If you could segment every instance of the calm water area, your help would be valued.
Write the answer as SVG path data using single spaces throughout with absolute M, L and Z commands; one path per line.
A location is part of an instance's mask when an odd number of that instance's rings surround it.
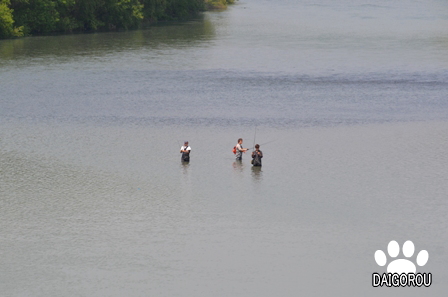
M 0 296 L 244 296 L 448 296 L 448 2 L 440 0 L 358 1 L 240 0 L 223 12 L 207 12 L 190 21 L 160 24 L 138 31 L 45 36 L 0 41 Z M 433 274 L 432 286 L 425 288 L 372 288 L 372 273 L 387 271 L 374 261 L 375 250 L 385 251 L 389 263 L 395 259 L 386 253 L 390 240 L 414 242 L 416 252 L 408 259 L 415 264 L 417 252 L 427 249 L 430 261 L 416 271 Z M 247 148 L 258 142 L 264 154 L 262 169 L 252 168 L 248 152 L 238 164 L 231 150 L 241 136 Z M 190 165 L 180 164 L 179 147 L 187 139 L 192 149 Z

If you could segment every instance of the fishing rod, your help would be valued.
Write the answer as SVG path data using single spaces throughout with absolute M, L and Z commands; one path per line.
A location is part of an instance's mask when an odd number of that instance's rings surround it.
M 260 144 L 259 143 L 260 146 L 268 144 L 276 141 L 277 140 L 274 140 L 267 142 Z M 254 150 L 255 146 L 249 149 L 247 150 Z
M 255 147 L 255 143 L 256 135 L 257 126 L 255 126 L 254 140 L 253 143 L 253 149 Z

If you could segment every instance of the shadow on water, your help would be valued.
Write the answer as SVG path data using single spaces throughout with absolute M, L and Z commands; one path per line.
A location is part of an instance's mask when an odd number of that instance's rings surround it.
M 47 57 L 56 58 L 61 58 L 85 56 L 99 56 L 116 52 L 149 49 L 156 49 L 160 48 L 164 49 L 172 47 L 195 47 L 215 37 L 215 29 L 212 22 L 202 15 L 192 20 L 181 22 L 169 22 L 153 25 L 143 29 L 130 31 L 93 33 L 62 35 L 40 36 L 6 40 L 0 40 L 0 63 L 10 60 L 16 60 L 34 58 L 38 59 Z

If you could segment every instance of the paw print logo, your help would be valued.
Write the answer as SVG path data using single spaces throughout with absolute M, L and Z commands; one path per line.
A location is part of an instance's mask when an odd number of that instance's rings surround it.
M 400 274 L 405 273 L 416 273 L 416 267 L 414 263 L 408 259 L 396 259 L 389 263 L 387 267 L 387 273 L 396 273 Z M 415 248 L 413 242 L 408 240 L 404 243 L 402 248 L 403 254 L 406 258 L 409 258 L 413 256 Z M 399 255 L 400 249 L 399 244 L 393 240 L 389 242 L 387 250 L 390 257 L 395 258 Z M 422 250 L 417 254 L 416 261 L 417 265 L 424 266 L 427 262 L 429 258 L 429 254 L 426 250 Z M 377 250 L 374 255 L 376 263 L 380 266 L 385 266 L 387 262 L 387 258 L 385 254 L 382 250 Z

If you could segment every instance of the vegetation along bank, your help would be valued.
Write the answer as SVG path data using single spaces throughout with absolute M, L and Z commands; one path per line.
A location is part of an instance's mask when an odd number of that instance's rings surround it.
M 206 10 L 227 8 L 227 4 L 231 4 L 235 0 L 0 0 L 0 38 L 8 38 L 59 32 L 85 32 L 103 30 L 135 29 L 145 24 L 163 20 L 175 20 L 184 19 Z

